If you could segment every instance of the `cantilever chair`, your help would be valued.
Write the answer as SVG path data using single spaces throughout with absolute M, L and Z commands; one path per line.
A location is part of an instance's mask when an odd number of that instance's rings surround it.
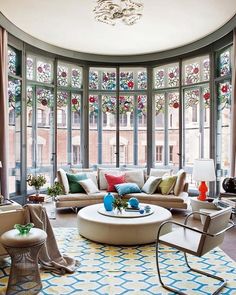
M 156 261 L 158 274 L 161 285 L 166 289 L 173 292 L 177 294 L 186 295 L 186 293 L 172 287 L 164 284 L 161 278 L 158 255 L 160 251 L 159 249 L 159 245 L 162 244 L 175 248 L 180 251 L 184 252 L 185 261 L 190 270 L 215 279 L 220 281 L 221 283 L 219 287 L 213 294 L 218 294 L 221 289 L 226 285 L 226 281 L 222 278 L 206 272 L 191 267 L 187 259 L 187 253 L 200 257 L 219 245 L 223 242 L 225 232 L 234 226 L 234 224 L 230 219 L 231 212 L 232 208 L 228 206 L 228 208 L 220 210 L 215 213 L 209 214 L 197 212 L 193 212 L 188 215 L 185 220 L 184 224 L 178 223 L 170 220 L 162 223 L 158 231 L 157 237 L 156 250 Z M 204 215 L 205 221 L 203 226 L 203 230 L 201 230 L 188 226 L 189 217 L 194 214 Z M 176 225 L 177 229 L 171 232 L 164 235 L 160 236 L 161 230 L 169 223 Z

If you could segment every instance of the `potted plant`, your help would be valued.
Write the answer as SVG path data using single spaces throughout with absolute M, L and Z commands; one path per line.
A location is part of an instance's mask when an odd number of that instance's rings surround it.
M 33 186 L 35 189 L 36 193 L 36 197 L 39 197 L 40 188 L 45 184 L 46 184 L 47 181 L 45 176 L 41 174 L 37 175 L 35 175 L 29 174 L 26 181 L 27 181 L 27 182 L 29 186 Z
M 47 194 L 53 198 L 54 201 L 56 199 L 54 198 L 58 195 L 63 194 L 64 190 L 62 184 L 58 183 L 60 182 L 55 182 L 52 186 L 47 188 Z
M 114 199 L 113 204 L 113 208 L 117 210 L 117 213 L 122 213 L 122 209 L 126 209 L 128 206 L 128 205 L 127 201 L 122 199 L 123 198 L 118 197 Z

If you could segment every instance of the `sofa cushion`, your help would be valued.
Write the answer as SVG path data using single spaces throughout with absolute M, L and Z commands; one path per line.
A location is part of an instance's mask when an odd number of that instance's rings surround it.
M 107 174 L 105 172 L 105 177 L 107 181 L 108 185 L 107 191 L 110 192 L 114 192 L 116 191 L 115 186 L 116 184 L 120 184 L 125 182 L 125 178 L 124 175 L 118 175 L 118 176 Z
M 186 178 L 186 172 L 182 169 L 180 170 L 179 170 L 177 174 L 177 178 L 176 183 L 174 187 L 174 195 L 178 196 L 180 193 L 184 191 L 184 187 Z
M 137 184 L 135 183 L 121 183 L 123 184 L 119 184 L 115 185 L 115 187 L 119 195 L 122 196 L 126 194 L 135 193 L 141 193 L 141 191 Z
M 92 180 L 93 179 L 86 179 L 84 180 L 80 180 L 79 183 L 83 188 L 87 194 L 90 194 L 99 193 L 98 187 L 96 186 Z
M 75 174 L 66 173 L 67 178 L 69 183 L 69 189 L 70 193 L 80 193 L 84 192 L 84 190 L 82 186 L 80 185 L 79 181 L 82 180 L 87 179 L 87 175 L 85 173 L 81 173 Z
M 125 181 L 128 183 L 136 183 L 140 189 L 144 186 L 144 171 L 140 169 L 140 170 L 125 171 L 124 173 L 125 177 Z
M 102 190 L 106 190 L 108 185 L 107 182 L 106 177 L 105 179 L 105 174 L 116 175 L 116 176 L 124 174 L 122 172 L 122 170 L 121 172 L 119 168 L 108 168 L 110 169 L 106 168 L 107 169 L 102 168 L 98 168 L 98 179 L 99 189 Z
M 158 186 L 162 179 L 163 178 L 158 177 L 150 176 L 147 180 L 142 188 L 142 191 L 148 194 L 153 194 L 156 190 L 157 186 Z
M 58 168 L 57 175 L 58 181 L 63 185 L 64 189 L 64 193 L 67 194 L 69 193 L 69 184 L 67 176 L 65 171 L 64 170 L 60 168 L 59 170 Z
M 151 168 L 150 171 L 150 176 L 161 177 L 163 177 L 165 175 L 171 175 L 172 169 L 163 169 Z
M 170 193 L 173 189 L 175 185 L 177 178 L 177 176 L 168 176 L 170 177 L 166 177 L 162 179 L 158 187 L 161 193 L 161 194 L 166 195 L 170 194 Z

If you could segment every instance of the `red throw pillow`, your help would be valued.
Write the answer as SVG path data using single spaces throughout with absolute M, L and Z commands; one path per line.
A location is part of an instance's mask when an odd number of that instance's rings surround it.
M 116 192 L 115 185 L 123 183 L 125 183 L 125 176 L 123 175 L 116 176 L 107 174 L 105 174 L 105 177 L 107 181 L 108 185 L 107 191 L 110 192 Z

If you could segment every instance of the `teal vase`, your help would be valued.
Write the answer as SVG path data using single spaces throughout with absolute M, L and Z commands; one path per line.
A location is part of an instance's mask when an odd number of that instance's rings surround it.
M 111 194 L 110 192 L 104 196 L 104 206 L 106 211 L 112 211 L 113 209 L 113 204 L 114 198 L 113 194 Z

